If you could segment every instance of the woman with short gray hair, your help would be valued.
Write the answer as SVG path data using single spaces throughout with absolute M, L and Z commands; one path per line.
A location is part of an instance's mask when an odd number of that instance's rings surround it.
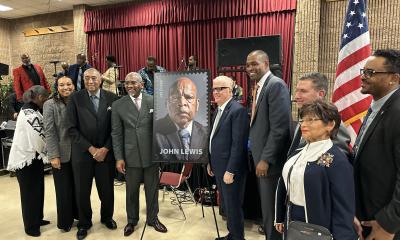
M 50 222 L 43 219 L 44 191 L 44 163 L 48 163 L 45 147 L 45 139 L 43 125 L 42 107 L 49 95 L 48 91 L 41 86 L 35 85 L 28 89 L 23 95 L 24 104 L 17 119 L 16 127 L 10 152 L 7 169 L 10 171 L 15 171 L 19 185 L 20 190 L 22 213 L 25 231 L 27 235 L 36 237 L 40 235 L 40 226 L 49 224 Z

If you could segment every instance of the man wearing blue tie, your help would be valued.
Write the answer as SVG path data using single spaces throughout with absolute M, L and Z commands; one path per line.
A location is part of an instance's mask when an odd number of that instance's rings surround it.
M 216 240 L 244 240 L 244 219 L 242 207 L 247 173 L 248 172 L 247 149 L 247 145 L 249 126 L 249 121 L 246 109 L 240 104 L 232 99 L 232 94 L 233 80 L 225 76 L 220 76 L 214 79 L 212 91 L 215 101 L 218 106 L 216 113 L 214 114 L 212 128 L 209 145 L 210 155 L 210 163 L 207 167 L 209 176 L 215 176 L 218 188 L 226 211 L 229 234 L 224 237 L 216 238 Z

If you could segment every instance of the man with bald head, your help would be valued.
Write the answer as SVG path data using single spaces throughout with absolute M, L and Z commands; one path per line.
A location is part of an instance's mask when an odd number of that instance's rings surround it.
M 29 54 L 23 53 L 21 56 L 22 65 L 19 67 L 13 70 L 14 87 L 15 95 L 16 93 L 16 98 L 18 102 L 22 102 L 22 94 L 26 91 L 31 87 L 35 85 L 40 85 L 50 92 L 50 88 L 42 69 L 39 64 L 32 64 Z
M 143 178 L 146 200 L 147 220 L 148 226 L 153 226 L 156 231 L 163 232 L 167 232 L 167 228 L 159 221 L 157 216 L 159 211 L 158 202 L 158 189 L 159 183 L 158 174 L 158 165 L 152 161 L 153 110 L 153 96 L 143 93 L 144 83 L 140 73 L 132 72 L 126 76 L 124 83 L 127 95 L 113 103 L 112 120 L 112 137 L 114 149 L 114 154 L 117 161 L 116 165 L 117 169 L 120 173 L 125 174 L 126 184 L 126 201 L 127 223 L 124 229 L 124 236 L 130 236 L 134 231 L 134 227 L 138 224 L 139 218 L 139 190 Z
M 290 130 L 291 118 L 290 97 L 287 86 L 283 80 L 273 75 L 270 70 L 268 54 L 261 50 L 252 51 L 247 57 L 246 64 L 246 70 L 249 77 L 254 82 L 252 108 L 249 139 L 250 150 L 256 172 L 257 177 L 261 203 L 263 220 L 263 226 L 267 240 L 275 240 L 282 239 L 282 236 L 274 229 L 275 193 L 279 177 L 280 177 L 290 143 Z
M 213 121 L 209 147 L 211 159 L 207 168 L 209 176 L 215 176 L 217 185 L 227 217 L 227 222 L 229 233 L 227 236 L 218 238 L 215 240 L 244 240 L 244 219 L 242 207 L 243 203 L 245 186 L 248 169 L 247 152 L 247 146 L 249 126 L 249 121 L 247 111 L 244 107 L 232 98 L 233 96 L 232 92 L 233 82 L 229 77 L 224 76 L 220 76 L 214 79 L 212 91 L 215 101 L 218 107 L 213 117 Z
M 111 132 L 111 105 L 117 98 L 116 94 L 100 89 L 101 81 L 101 76 L 98 70 L 91 68 L 84 72 L 84 82 L 85 88 L 72 94 L 67 106 L 67 112 L 69 117 L 68 130 L 72 140 L 72 163 L 74 174 L 79 216 L 77 239 L 84 239 L 92 225 L 92 212 L 90 198 L 93 178 L 95 178 L 97 190 L 101 201 L 101 221 L 108 229 L 116 229 L 117 225 L 113 219 L 114 203 L 114 186 L 113 182 L 115 170 L 115 161 L 112 149 Z
M 188 77 L 180 77 L 169 89 L 168 98 L 166 102 L 168 113 L 165 117 L 156 121 L 155 152 L 155 159 L 158 161 L 174 162 L 178 161 L 205 162 L 207 161 L 207 151 L 208 147 L 207 140 L 207 128 L 202 125 L 198 122 L 194 120 L 199 108 L 199 103 L 197 87 L 195 83 Z

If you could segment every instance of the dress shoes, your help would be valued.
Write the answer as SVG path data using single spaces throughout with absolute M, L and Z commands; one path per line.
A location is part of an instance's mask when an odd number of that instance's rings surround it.
M 229 239 L 229 234 L 223 237 L 218 237 L 214 239 L 216 240 L 229 240 L 230 238 Z
M 81 229 L 78 229 L 78 231 L 76 235 L 78 240 L 84 240 L 82 239 L 86 238 L 87 234 L 87 230 L 83 228 L 79 228 Z
M 71 226 L 67 227 L 62 228 L 62 231 L 67 232 L 69 232 L 71 230 Z
M 41 220 L 40 225 L 40 226 L 44 226 L 50 224 L 50 221 L 46 220 Z
M 111 220 L 103 222 L 101 223 L 104 224 L 108 229 L 113 230 L 117 229 L 117 225 L 115 221 L 112 219 Z
M 131 235 L 134 231 L 134 229 L 135 225 L 131 223 L 128 223 L 124 228 L 124 236 L 126 236 L 126 237 Z
M 35 230 L 25 230 L 26 234 L 33 237 L 39 237 L 41 234 L 39 229 Z
M 153 227 L 156 231 L 163 233 L 166 233 L 167 232 L 167 228 L 160 222 L 158 218 L 156 218 L 152 223 L 148 223 L 148 225 Z

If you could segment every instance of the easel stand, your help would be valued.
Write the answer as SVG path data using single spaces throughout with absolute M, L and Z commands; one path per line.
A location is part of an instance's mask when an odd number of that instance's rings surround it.
M 218 238 L 220 237 L 219 230 L 216 217 L 214 206 L 215 194 L 211 194 L 211 204 L 214 220 Z M 171 163 L 167 162 L 169 163 L 160 163 L 160 174 L 159 178 L 158 185 L 160 185 L 160 180 L 163 174 L 165 166 L 169 165 Z M 203 167 L 208 189 L 211 189 L 210 182 L 209 184 L 207 173 L 207 168 L 205 164 L 202 164 Z M 159 187 L 155 192 L 151 201 L 151 206 L 153 206 L 156 200 L 157 201 L 158 201 L 157 196 L 157 191 L 159 191 Z M 148 223 L 146 217 L 146 221 L 141 234 L 140 240 L 143 240 L 144 235 L 146 227 L 147 227 Z M 201 202 L 202 206 L 202 215 L 204 219 L 204 213 L 203 202 Z

